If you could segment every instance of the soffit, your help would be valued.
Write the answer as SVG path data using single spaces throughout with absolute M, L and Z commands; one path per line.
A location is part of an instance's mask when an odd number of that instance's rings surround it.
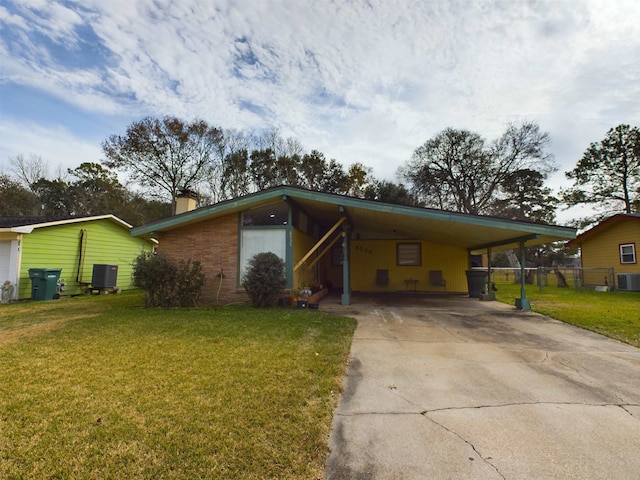
M 404 207 L 378 208 L 374 201 L 364 206 L 330 204 L 307 199 L 293 198 L 294 202 L 327 229 L 343 216 L 347 217 L 352 229 L 378 233 L 383 238 L 390 238 L 424 240 L 470 249 L 492 245 L 494 249 L 519 248 L 519 239 L 525 237 L 537 237 L 528 239 L 527 246 L 575 238 L 575 229 L 510 221 L 499 219 Z

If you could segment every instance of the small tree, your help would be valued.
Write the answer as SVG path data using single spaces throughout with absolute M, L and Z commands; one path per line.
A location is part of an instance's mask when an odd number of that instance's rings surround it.
M 242 285 L 245 289 L 254 307 L 258 308 L 272 306 L 276 305 L 278 299 L 283 293 L 286 285 L 285 270 L 285 262 L 272 252 L 263 252 L 255 255 L 249 261 L 249 268 L 243 279 Z

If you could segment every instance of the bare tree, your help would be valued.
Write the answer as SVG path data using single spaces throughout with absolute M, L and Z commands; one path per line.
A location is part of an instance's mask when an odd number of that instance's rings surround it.
M 10 171 L 14 174 L 15 178 L 19 181 L 26 187 L 30 189 L 37 182 L 41 179 L 48 177 L 48 164 L 39 155 L 31 154 L 27 159 L 23 154 L 19 154 L 14 157 L 9 157 Z
M 220 143 L 222 139 L 222 132 L 218 128 L 212 127 L 202 120 L 195 120 L 189 123 L 175 117 L 165 117 L 161 119 L 148 117 L 129 125 L 125 136 L 113 135 L 101 144 L 106 158 L 104 163 L 107 167 L 121 170 L 129 173 L 131 177 L 142 185 L 169 196 L 175 208 L 175 201 L 178 193 L 183 190 L 197 190 L 210 174 L 214 164 L 219 158 Z
M 544 178 L 556 168 L 552 156 L 545 151 L 549 138 L 547 133 L 540 132 L 538 125 L 534 123 L 523 123 L 519 125 L 509 125 L 502 137 L 488 146 L 480 135 L 466 130 L 445 129 L 416 150 L 408 163 L 399 170 L 399 176 L 405 180 L 410 187 L 413 194 L 426 206 L 474 214 L 486 214 L 491 212 L 496 201 L 504 197 L 503 189 L 516 172 L 530 170 L 538 172 Z

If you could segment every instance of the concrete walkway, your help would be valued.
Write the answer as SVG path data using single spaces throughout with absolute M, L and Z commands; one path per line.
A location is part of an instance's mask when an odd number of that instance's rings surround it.
M 352 305 L 344 307 L 326 298 L 321 309 L 357 318 L 358 322 L 343 392 L 333 422 L 325 479 L 631 479 L 640 479 L 640 350 L 635 348 L 531 312 L 521 312 L 508 305 L 463 297 L 442 298 L 406 295 L 384 297 L 354 297 Z

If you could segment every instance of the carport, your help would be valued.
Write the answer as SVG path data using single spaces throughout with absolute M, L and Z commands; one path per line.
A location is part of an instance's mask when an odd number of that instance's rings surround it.
M 383 242 L 409 245 L 413 242 L 426 242 L 421 247 L 447 251 L 445 261 L 431 258 L 425 253 L 412 273 L 398 273 L 407 287 L 423 282 L 429 287 L 435 286 L 434 278 L 439 278 L 442 285 L 446 286 L 446 281 L 442 277 L 443 270 L 449 277 L 450 292 L 463 293 L 466 286 L 463 275 L 464 270 L 471 268 L 470 259 L 472 255 L 491 254 L 492 250 L 515 250 L 519 252 L 520 264 L 523 271 L 525 266 L 524 255 L 525 247 L 555 242 L 575 238 L 577 232 L 574 228 L 517 221 L 494 217 L 458 213 L 425 208 L 396 205 L 356 198 L 319 193 L 286 186 L 285 197 L 326 230 L 325 235 L 312 245 L 295 265 L 294 271 L 307 264 L 313 266 L 337 245 L 342 247 L 342 304 L 349 304 L 352 290 L 367 291 L 392 291 L 379 284 L 367 285 L 361 277 L 368 261 L 357 257 L 359 251 L 372 249 L 366 245 L 375 245 Z M 530 309 L 522 274 L 521 297 L 515 301 L 517 306 L 524 310 Z M 408 271 L 412 267 L 396 264 L 380 270 Z M 491 264 L 486 266 L 488 286 L 491 281 Z M 368 278 L 371 282 L 377 276 L 368 272 Z M 487 289 L 487 298 L 491 299 L 491 290 Z

